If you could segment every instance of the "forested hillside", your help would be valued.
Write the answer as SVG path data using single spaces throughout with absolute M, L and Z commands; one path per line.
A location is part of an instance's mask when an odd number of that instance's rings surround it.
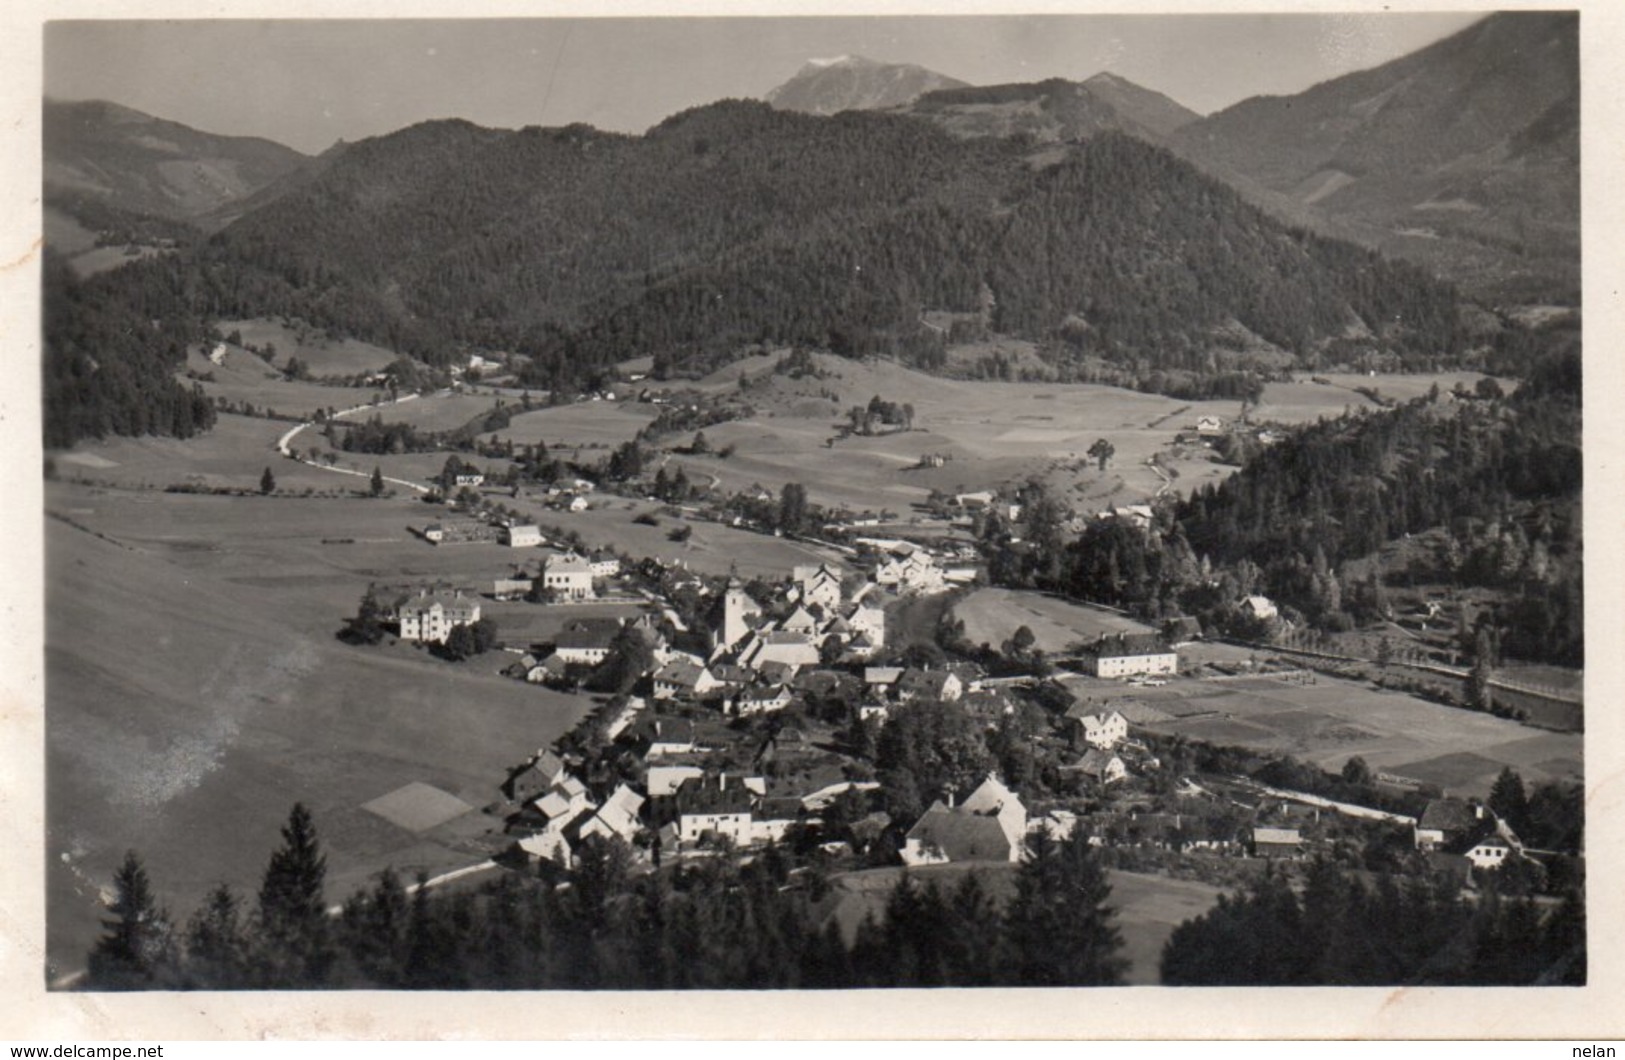
M 143 270 L 169 270 L 200 318 L 292 315 L 444 364 L 459 348 L 505 348 L 532 355 L 531 385 L 571 385 L 630 355 L 654 354 L 658 370 L 708 367 L 756 343 L 800 343 L 852 354 L 890 354 L 928 367 L 941 362 L 946 335 L 920 321 L 926 309 L 960 311 L 1003 333 L 1063 341 L 1070 354 L 1156 369 L 1212 370 L 1220 334 L 1241 326 L 1309 366 L 1375 351 L 1406 367 L 1448 363 L 1461 349 L 1454 292 L 1418 271 L 1346 246 L 1285 229 L 1169 153 L 1112 133 L 1069 149 L 1057 164 L 1036 166 L 1024 138 L 958 140 L 927 124 L 896 115 L 849 113 L 826 119 L 781 112 L 759 103 L 725 102 L 677 115 L 640 138 L 606 134 L 582 126 L 502 132 L 453 121 L 429 123 L 350 147 L 300 186 L 248 215 L 181 260 L 128 269 L 114 284 L 146 286 Z
M 118 435 L 162 434 L 185 438 L 214 425 L 215 407 L 195 384 L 189 391 L 174 378 L 177 367 L 183 362 L 187 345 L 202 340 L 202 330 L 181 292 L 162 271 L 130 270 L 115 283 L 105 276 L 79 281 L 61 259 L 47 250 L 43 266 L 43 425 L 45 446 L 67 446 L 82 438 Z M 134 282 L 139 275 L 150 282 Z

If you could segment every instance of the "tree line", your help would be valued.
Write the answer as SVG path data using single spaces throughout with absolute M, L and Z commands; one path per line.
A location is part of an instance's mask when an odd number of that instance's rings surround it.
M 222 884 L 183 925 L 171 920 L 137 854 L 129 853 L 115 877 L 115 899 L 89 959 L 89 985 L 98 990 L 367 989 L 774 989 L 964 985 L 1088 986 L 1120 983 L 1126 967 L 1110 904 L 1110 888 L 1085 839 L 1034 841 L 1029 859 L 991 882 L 975 871 L 948 885 L 902 873 L 878 915 L 866 914 L 849 940 L 831 914 L 839 892 L 816 868 L 796 873 L 789 853 L 772 845 L 752 859 L 712 857 L 639 871 L 626 844 L 597 837 L 582 842 L 568 874 L 510 870 L 475 888 L 440 891 L 385 870 L 333 912 L 326 906 L 326 863 L 309 810 L 296 804 L 251 903 Z

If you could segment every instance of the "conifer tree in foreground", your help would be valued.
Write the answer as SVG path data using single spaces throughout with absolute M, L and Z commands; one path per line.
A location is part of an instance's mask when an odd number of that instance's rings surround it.
M 129 990 L 163 988 L 174 963 L 173 945 L 166 914 L 159 908 L 153 895 L 148 875 L 138 855 L 131 850 L 114 876 L 115 900 L 111 906 L 112 918 L 104 921 L 105 933 L 92 950 L 89 961 L 89 981 L 96 990 Z
M 296 803 L 282 832 L 283 846 L 272 855 L 259 892 L 259 972 L 266 978 L 268 986 L 316 986 L 325 982 L 333 964 L 328 919 L 323 897 L 326 863 L 309 810 L 301 803 Z

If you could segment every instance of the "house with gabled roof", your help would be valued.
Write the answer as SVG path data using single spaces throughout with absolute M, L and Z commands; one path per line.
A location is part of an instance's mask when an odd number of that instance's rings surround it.
M 1068 712 L 1067 716 L 1075 721 L 1078 737 L 1089 746 L 1109 751 L 1128 737 L 1128 723 L 1124 715 L 1115 710 L 1107 711 L 1093 709 L 1080 705 L 1074 705 Z
M 628 843 L 632 841 L 641 826 L 639 814 L 646 799 L 625 784 L 621 784 L 590 819 L 581 828 L 579 833 L 581 840 L 593 835 L 600 835 L 606 838 L 617 838 Z
M 793 612 L 778 624 L 778 630 L 810 636 L 818 632 L 819 623 L 816 617 L 804 606 L 798 606 Z
M 722 682 L 716 679 L 707 667 L 695 662 L 689 657 L 684 656 L 673 659 L 654 673 L 654 698 L 660 700 L 700 698 L 722 686 Z
M 739 693 L 733 701 L 733 713 L 744 716 L 775 712 L 787 708 L 794 700 L 789 688 L 782 684 L 767 686 L 754 686 Z
M 753 795 L 738 778 L 730 778 L 726 773 L 693 778 L 683 781 L 674 794 L 677 812 L 676 823 L 677 838 L 680 842 L 693 843 L 709 836 L 726 838 L 738 846 L 749 846 L 753 840 L 752 827 Z
M 958 806 L 951 806 L 940 800 L 934 803 L 907 834 L 901 856 L 904 864 L 912 866 L 946 862 L 986 861 L 1015 862 L 1023 856 L 1028 813 L 1018 797 L 991 775 Z
M 927 670 L 911 668 L 902 673 L 895 686 L 895 693 L 898 699 L 905 702 L 917 698 L 954 702 L 961 698 L 964 688 L 961 678 L 951 670 Z
M 1252 833 L 1253 856 L 1269 858 L 1297 858 L 1303 856 L 1303 841 L 1299 830 L 1295 828 L 1255 827 Z
M 1479 828 L 1484 820 L 1482 807 L 1458 798 L 1447 797 L 1429 800 L 1415 828 L 1416 845 L 1420 849 L 1429 850 L 1451 847 Z
M 751 633 L 740 648 L 738 658 L 740 665 L 756 669 L 768 662 L 780 662 L 798 667 L 817 666 L 820 662 L 819 647 L 807 634 L 779 631 Z
M 573 620 L 564 627 L 554 639 L 555 653 L 567 663 L 583 663 L 596 666 L 608 656 L 611 646 L 621 630 L 620 620 L 611 618 L 590 618 Z
M 1128 769 L 1122 758 L 1115 754 L 1097 747 L 1090 747 L 1076 762 L 1062 767 L 1062 771 L 1079 775 L 1102 786 L 1106 786 L 1124 779 L 1128 776 Z
M 563 761 L 551 750 L 542 749 L 527 763 L 513 772 L 504 785 L 504 793 L 513 801 L 524 803 L 549 790 L 564 777 L 566 770 Z

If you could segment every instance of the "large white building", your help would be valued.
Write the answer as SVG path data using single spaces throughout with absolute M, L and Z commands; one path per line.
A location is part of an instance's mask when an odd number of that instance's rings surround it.
M 552 590 L 562 598 L 575 600 L 592 599 L 595 595 L 592 564 L 573 551 L 549 556 L 542 565 L 542 582 L 544 589 Z
M 481 611 L 479 602 L 456 593 L 450 595 L 430 594 L 424 592 L 400 606 L 398 613 L 401 639 L 417 643 L 445 643 L 453 628 L 460 625 L 470 625 L 480 620 Z
M 1083 660 L 1090 673 L 1099 678 L 1114 678 L 1146 674 L 1175 674 L 1178 669 L 1178 654 L 1157 636 L 1148 634 L 1119 634 L 1114 636 L 1100 638 L 1085 654 Z

